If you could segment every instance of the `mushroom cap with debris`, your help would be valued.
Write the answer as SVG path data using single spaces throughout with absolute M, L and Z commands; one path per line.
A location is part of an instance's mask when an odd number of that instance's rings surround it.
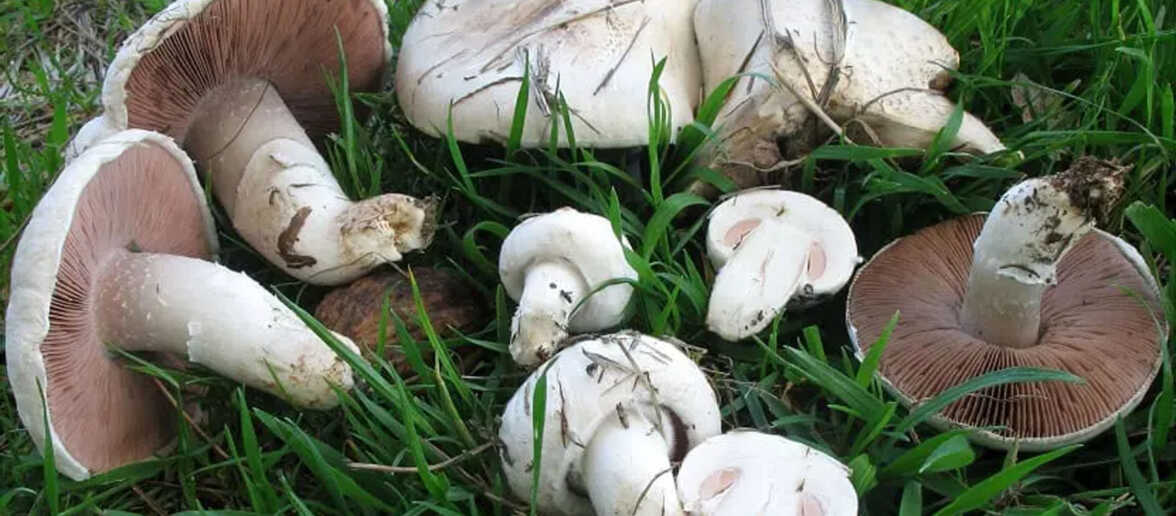
M 669 104 L 672 134 L 692 122 L 701 82 L 691 17 L 696 0 L 570 0 L 556 3 L 549 0 L 429 0 L 420 10 L 405 34 L 398 58 L 396 90 L 401 106 L 410 122 L 425 133 L 439 137 L 448 132 L 450 115 L 455 138 L 471 143 L 506 142 L 510 136 L 520 87 L 525 76 L 530 80 L 521 144 L 529 148 L 547 144 L 554 124 L 559 129 L 561 146 L 570 143 L 563 124 L 570 123 L 577 145 L 604 148 L 629 147 L 647 144 L 650 126 L 647 98 L 656 60 L 667 58 L 656 93 Z M 560 114 L 559 94 L 565 98 L 570 120 L 565 121 Z
M 541 514 L 590 515 L 594 513 L 580 474 L 584 451 L 597 427 L 620 411 L 637 410 L 648 420 L 659 423 L 673 462 L 680 460 L 695 444 L 720 433 L 719 407 L 716 396 L 705 375 L 684 352 L 671 342 L 633 332 L 621 332 L 616 334 L 586 337 L 561 351 L 532 374 L 507 404 L 499 433 L 501 459 L 511 491 L 521 499 L 529 499 L 534 463 L 533 399 L 539 378 L 546 378 L 545 424 L 542 435 L 542 461 L 538 507 Z

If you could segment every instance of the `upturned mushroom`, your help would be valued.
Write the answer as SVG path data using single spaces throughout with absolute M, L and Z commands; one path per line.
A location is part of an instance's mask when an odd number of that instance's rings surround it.
M 560 145 L 569 143 L 559 116 L 559 93 L 565 97 L 577 145 L 602 148 L 628 147 L 647 144 L 650 124 L 647 97 L 656 59 L 666 58 L 666 65 L 658 83 L 662 97 L 669 105 L 673 133 L 692 122 L 700 87 L 699 63 L 690 16 L 697 0 L 575 0 L 555 3 L 547 0 L 430 0 L 421 8 L 405 34 L 398 58 L 396 89 L 400 104 L 411 124 L 435 137 L 446 134 L 451 113 L 455 138 L 471 143 L 506 142 L 511 130 L 518 93 L 525 74 L 529 75 L 530 89 L 521 144 L 527 148 L 547 144 L 553 124 L 560 129 Z
M 107 344 L 124 350 L 158 353 L 161 358 L 180 356 L 232 379 L 279 396 L 301 407 L 327 409 L 338 403 L 332 386 L 347 390 L 352 384 L 351 368 L 275 296 L 246 276 L 212 263 L 218 249 L 211 217 L 191 162 L 168 137 L 134 129 L 110 135 L 68 164 L 34 210 L 12 262 L 11 295 L 5 321 L 7 370 L 21 420 L 39 448 L 49 434 L 59 471 L 76 480 L 151 456 L 174 438 L 174 409 L 149 377 L 132 371 L 107 351 Z
M 1087 440 L 1103 431 L 1140 402 L 1161 364 L 1161 347 L 1169 332 L 1159 307 L 1159 289 L 1141 256 L 1131 245 L 1094 227 L 1096 216 L 1106 213 L 1121 194 L 1124 166 L 1082 157 L 1065 173 L 1023 181 L 1006 192 L 988 215 L 972 215 L 935 225 L 888 245 L 860 269 L 851 287 L 845 320 L 859 357 L 864 356 L 897 311 L 901 316 L 882 356 L 879 371 L 884 385 L 906 404 L 915 404 L 978 375 L 1010 367 L 1025 366 L 1063 370 L 1084 379 L 1084 383 L 1021 383 L 986 389 L 956 401 L 931 420 L 938 427 L 974 427 L 971 438 L 982 445 L 1036 451 Z
M 752 514 L 780 516 L 854 516 L 858 514 L 858 496 L 849 478 L 850 470 L 836 459 L 812 447 L 778 436 L 752 431 L 731 431 L 703 441 L 688 453 L 682 463 L 677 478 L 677 485 L 686 515 L 694 516 L 742 516 Z
M 739 193 L 719 204 L 710 215 L 706 241 L 709 258 L 718 273 L 712 288 L 707 317 L 708 328 L 726 340 L 735 341 L 755 334 L 766 327 L 783 310 L 809 307 L 826 299 L 842 289 L 851 278 L 854 268 L 860 261 L 853 232 L 841 215 L 820 201 L 803 193 L 773 189 L 763 189 Z
M 399 260 L 404 253 L 426 247 L 433 236 L 433 202 L 391 193 L 353 203 L 311 141 L 339 126 L 334 94 L 329 90 L 328 77 L 340 74 L 339 44 L 347 59 L 347 77 L 353 91 L 379 91 L 390 55 L 385 2 L 377 0 L 255 2 L 247 0 L 178 0 L 156 15 L 123 43 L 107 73 L 103 91 L 103 124 L 115 129 L 136 128 L 155 130 L 177 139 L 213 184 L 211 188 L 244 239 L 267 259 L 295 278 L 318 284 L 343 284 L 381 264 Z
M 653 516 L 682 514 L 670 464 L 681 460 L 694 445 L 720 433 L 719 409 L 715 394 L 701 370 L 679 348 L 669 342 L 634 332 L 586 338 L 554 355 L 549 363 L 533 373 L 507 404 L 499 434 L 502 465 L 511 491 L 521 499 L 529 499 L 533 470 L 539 468 L 537 508 L 540 514 L 581 516 L 595 514 Z M 533 400 L 539 379 L 546 378 L 545 425 L 540 433 L 542 458 L 537 462 L 534 451 Z
M 546 360 L 569 334 L 604 330 L 622 323 L 633 288 L 628 283 L 604 284 L 614 280 L 636 280 L 638 274 L 627 262 L 624 250 L 630 246 L 624 237 L 618 238 L 607 218 L 564 207 L 553 212 L 530 217 L 515 227 L 503 242 L 499 258 L 499 274 L 507 294 L 519 304 L 512 320 L 509 349 L 517 364 L 530 367 Z
M 790 155 L 804 154 L 815 145 L 814 133 L 828 133 L 827 125 L 839 124 L 864 136 L 862 142 L 891 146 L 926 148 L 949 119 L 956 106 L 942 93 L 951 82 L 950 70 L 959 66 L 959 56 L 941 33 L 911 13 L 877 0 L 825 1 L 700 0 L 694 18 L 706 91 L 712 91 L 729 77 L 746 73 L 733 88 L 718 118 L 718 146 L 706 159 L 743 188 L 762 184 L 788 161 L 778 142 L 786 140 Z M 951 146 L 971 153 L 984 154 L 1005 149 L 997 137 L 977 118 L 967 113 Z M 830 118 L 821 121 L 816 107 Z

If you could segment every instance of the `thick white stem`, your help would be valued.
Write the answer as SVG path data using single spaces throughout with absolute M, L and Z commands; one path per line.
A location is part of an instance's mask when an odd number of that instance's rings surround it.
M 791 226 L 771 219 L 765 219 L 744 237 L 738 247 L 719 271 L 712 288 L 707 315 L 707 327 L 727 341 L 736 341 L 755 334 L 769 325 L 803 284 L 813 242 L 810 235 Z
M 127 350 L 162 351 L 187 356 L 189 360 L 247 385 L 278 395 L 301 407 L 325 409 L 338 404 L 330 385 L 349 390 L 353 383 L 351 369 L 282 302 L 249 277 L 207 261 L 171 255 L 125 252 L 106 263 L 96 280 L 97 295 L 94 308 L 97 315 L 99 336 L 107 343 Z M 340 336 L 341 341 L 356 350 L 350 340 Z
M 184 137 L 184 145 L 202 169 L 212 178 L 214 192 L 232 219 L 234 226 L 256 250 L 289 274 L 307 282 L 330 285 L 351 281 L 378 265 L 399 260 L 402 253 L 426 247 L 432 236 L 433 203 L 398 194 L 387 194 L 356 203 L 345 194 L 328 165 L 270 83 L 257 79 L 230 82 L 204 97 Z
M 533 265 L 527 269 L 524 289 L 512 322 L 510 350 L 515 362 L 523 366 L 532 366 L 541 363 L 551 356 L 560 342 L 568 336 L 568 326 L 573 310 L 587 293 L 587 283 L 571 264 L 564 262 L 541 262 Z
M 1046 288 L 1056 282 L 1056 265 L 1066 251 L 1095 225 L 1089 207 L 1083 208 L 1070 199 L 1072 194 L 1078 196 L 1080 202 L 1096 202 L 1110 194 L 1099 191 L 1104 185 L 1096 178 L 1077 178 L 1073 174 L 1026 180 L 1007 191 L 991 212 L 974 244 L 973 262 L 961 314 L 962 326 L 973 335 L 989 343 L 1014 348 L 1024 348 L 1036 345 L 1039 337 L 1041 296 Z
M 669 449 L 663 436 L 653 424 L 636 411 L 626 411 L 622 421 L 620 413 L 612 415 L 597 428 L 584 453 L 582 467 L 584 481 L 595 512 L 599 516 L 679 516 L 683 514 L 669 460 Z

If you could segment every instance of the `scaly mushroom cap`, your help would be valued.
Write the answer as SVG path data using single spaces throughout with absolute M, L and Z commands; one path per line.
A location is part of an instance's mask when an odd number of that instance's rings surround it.
M 7 369 L 21 419 L 37 447 L 43 449 L 47 422 L 59 471 L 75 479 L 147 458 L 174 439 L 174 409 L 148 376 L 132 371 L 110 355 L 97 333 L 94 277 L 108 258 L 129 249 L 208 259 L 217 253 L 214 225 L 191 163 L 168 137 L 142 131 L 126 131 L 104 139 L 68 165 L 35 208 L 15 254 L 12 267 L 11 296 L 5 320 Z M 49 412 L 42 410 L 42 389 Z
M 522 145 L 532 147 L 548 143 L 552 124 L 558 124 L 562 144 L 568 144 L 557 105 L 557 91 L 566 98 L 577 144 L 598 147 L 627 147 L 647 144 L 649 128 L 647 95 L 656 60 L 668 59 L 659 83 L 662 96 L 669 104 L 673 132 L 690 123 L 698 100 L 700 82 L 697 53 L 690 16 L 696 0 L 652 0 L 638 1 L 576 0 L 553 2 L 546 0 L 431 0 L 422 7 L 405 34 L 398 59 L 396 92 L 407 117 L 418 129 L 436 137 L 446 133 L 451 109 L 456 139 L 469 142 L 505 142 L 510 132 L 519 89 L 525 72 L 530 71 L 530 90 Z
M 521 499 L 529 499 L 534 456 L 534 441 L 532 403 L 538 379 L 546 373 L 545 425 L 542 431 L 542 460 L 538 509 L 541 514 L 589 515 L 595 514 L 580 475 L 584 451 L 599 424 L 617 415 L 618 410 L 637 411 L 648 421 L 660 422 L 660 431 L 668 446 L 671 461 L 681 460 L 692 447 L 720 432 L 719 408 L 715 394 L 701 370 L 676 346 L 666 341 L 633 332 L 587 338 L 557 353 L 549 362 L 534 372 L 507 404 L 499 434 L 501 459 L 511 491 Z M 617 486 L 628 490 L 634 486 Z
M 858 509 L 858 496 L 849 478 L 850 470 L 831 456 L 805 445 L 779 436 L 750 431 L 733 431 L 705 440 L 688 453 L 679 470 L 677 484 L 687 514 L 694 516 L 742 516 L 752 514 L 780 516 L 855 516 Z
M 142 128 L 164 133 L 183 143 L 191 118 L 207 94 L 236 79 L 263 79 L 272 84 L 303 127 L 313 135 L 321 135 L 338 127 L 337 107 L 326 78 L 340 74 L 338 36 L 348 64 L 348 77 L 352 91 L 379 91 L 391 52 L 387 39 L 386 4 L 381 0 L 285 0 L 278 2 L 243 0 L 178 0 L 157 14 L 124 42 L 108 69 L 102 96 L 109 125 L 118 128 Z
M 1129 412 L 1141 401 L 1161 362 L 1160 346 L 1168 332 L 1159 311 L 1158 288 L 1142 258 L 1128 243 L 1097 229 L 1079 239 L 1057 264 L 1057 284 L 1045 290 L 1041 303 L 1041 327 L 1038 345 L 1021 349 L 998 346 L 978 339 L 962 329 L 960 315 L 973 254 L 973 244 L 985 221 L 984 215 L 972 215 L 927 228 L 888 245 L 860 270 L 850 290 L 846 319 L 859 356 L 864 356 L 897 310 L 901 318 L 887 345 L 879 370 L 887 388 L 907 404 L 917 403 L 976 376 L 1010 367 L 1024 366 L 1065 370 L 1086 380 L 1082 385 L 1058 382 L 1012 384 L 981 390 L 950 405 L 931 421 L 941 427 L 1005 427 L 982 430 L 974 436 L 979 443 L 1006 449 L 1018 442 L 1021 450 L 1040 450 L 1085 440 L 1108 428 L 1118 415 Z
M 780 168 L 785 159 L 777 140 L 789 139 L 790 154 L 805 153 L 821 141 L 811 136 L 826 131 L 798 95 L 824 110 L 836 122 L 867 143 L 876 137 L 882 145 L 926 148 L 956 107 L 941 92 L 950 84 L 949 70 L 958 67 L 958 54 L 936 29 L 909 12 L 876 0 L 806 1 L 701 0 L 694 18 L 703 70 L 705 91 L 712 91 L 723 81 L 739 73 L 749 74 L 737 82 L 715 124 L 720 126 L 720 145 L 714 157 L 724 172 L 744 188 L 763 184 L 766 174 Z M 997 137 L 978 119 L 967 113 L 952 146 L 974 153 L 989 153 L 1005 149 Z M 866 124 L 872 131 L 859 131 L 854 119 Z M 749 21 L 757 30 L 746 30 Z
M 854 268 L 860 262 L 855 237 L 849 225 L 839 213 L 815 198 L 799 192 L 771 189 L 765 189 L 740 193 L 719 204 L 712 212 L 709 218 L 707 237 L 708 255 L 716 268 L 722 268 L 747 236 L 762 225 L 764 220 L 773 219 L 808 234 L 812 240 L 801 288 L 789 303 L 790 308 L 809 306 L 835 293 L 845 286 L 851 278 Z
M 506 291 L 512 299 L 519 300 L 525 286 L 527 270 L 532 264 L 548 261 L 571 264 L 581 275 L 590 293 L 605 282 L 616 279 L 636 280 L 637 275 L 625 258 L 624 249 L 629 247 L 627 240 L 617 238 L 608 219 L 601 216 L 579 212 L 571 208 L 562 208 L 553 212 L 528 218 L 514 228 L 503 242 L 499 259 L 499 275 Z M 592 294 L 571 317 L 568 330 L 572 332 L 598 331 L 620 324 L 632 292 L 632 285 L 622 283 L 609 286 Z

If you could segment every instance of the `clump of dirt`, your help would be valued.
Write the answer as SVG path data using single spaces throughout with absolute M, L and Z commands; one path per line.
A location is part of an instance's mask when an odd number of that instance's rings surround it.
M 1107 161 L 1090 156 L 1083 156 L 1074 161 L 1069 169 L 1052 177 L 1051 182 L 1054 187 L 1067 193 L 1072 203 L 1084 213 L 1102 222 L 1108 217 L 1124 192 L 1124 180 L 1126 173 L 1133 167 L 1121 165 L 1115 160 Z

